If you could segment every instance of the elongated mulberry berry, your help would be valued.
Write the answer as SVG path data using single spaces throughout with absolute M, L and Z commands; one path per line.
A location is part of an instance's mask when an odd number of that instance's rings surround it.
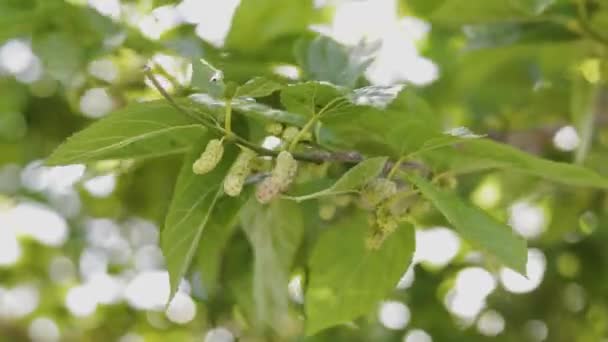
M 204 151 L 198 159 L 194 162 L 193 167 L 193 172 L 200 175 L 205 174 L 213 170 L 221 160 L 223 155 L 224 149 L 221 141 L 217 139 L 213 139 L 208 142 Z
M 256 156 L 255 152 L 244 147 L 232 165 L 227 175 L 224 180 L 223 187 L 226 194 L 233 197 L 238 196 L 241 192 L 246 179 L 251 171 L 251 162 Z
M 271 176 L 279 187 L 280 191 L 285 191 L 293 181 L 297 173 L 298 165 L 297 161 L 293 157 L 291 153 L 287 151 L 281 151 L 276 159 L 276 163 Z
M 280 193 L 280 189 L 279 184 L 278 185 L 272 176 L 265 179 L 260 183 L 258 185 L 256 189 L 256 198 L 260 204 L 267 204 L 273 199 Z

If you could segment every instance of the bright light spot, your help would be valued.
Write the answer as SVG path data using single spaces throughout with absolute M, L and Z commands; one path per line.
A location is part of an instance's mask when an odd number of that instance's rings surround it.
M 188 323 L 193 320 L 196 314 L 196 306 L 194 302 L 190 296 L 181 292 L 177 292 L 174 297 L 170 304 L 165 313 L 168 319 L 173 322 L 179 324 L 184 324 Z
M 190 61 L 186 59 L 170 55 L 158 53 L 152 57 L 153 62 L 161 67 L 170 75 L 181 84 L 184 85 L 190 82 L 191 77 L 192 73 L 192 67 Z
M 121 299 L 123 288 L 123 284 L 119 279 L 104 273 L 95 273 L 89 278 L 85 284 L 84 284 L 95 297 L 96 302 L 103 304 L 113 304 L 119 302 Z
M 20 285 L 11 289 L 0 292 L 0 317 L 9 318 L 21 318 L 26 316 L 33 312 L 38 307 L 39 301 L 39 290 L 33 285 L 26 284 L 24 285 Z
M 60 283 L 65 283 L 71 280 L 75 279 L 76 275 L 75 267 L 73 262 L 68 258 L 64 256 L 57 256 L 53 258 L 49 264 L 49 268 L 48 270 L 50 278 L 53 282 Z
M 509 292 L 516 293 L 525 293 L 530 292 L 537 288 L 542 281 L 546 267 L 546 259 L 543 253 L 537 249 L 528 249 L 528 258 L 526 270 L 527 278 L 508 268 L 502 268 L 500 272 L 500 279 L 502 284 Z
M 164 264 L 164 258 L 162 252 L 158 246 L 154 245 L 145 245 L 137 250 L 134 256 L 134 260 L 135 268 L 140 271 L 156 270 L 162 268 Z
M 20 257 L 22 252 L 21 247 L 17 238 L 13 230 L 5 224 L 5 213 L 0 212 L 0 267 L 12 266 L 12 265 L 16 264 Z
M 120 337 L 117 342 L 145 342 L 144 338 L 142 336 L 135 333 L 130 332 Z
M 0 168 L 0 193 L 8 194 L 12 194 L 18 191 L 20 184 L 20 176 L 21 168 L 16 164 L 7 164 Z
M 483 335 L 488 336 L 496 336 L 504 330 L 505 326 L 505 320 L 501 314 L 493 310 L 488 310 L 481 315 L 477 323 L 477 328 L 479 332 Z
M 415 273 L 414 268 L 412 263 L 404 274 L 400 279 L 396 287 L 399 289 L 406 289 L 410 287 L 413 283 L 415 279 Z
M 545 229 L 545 225 L 546 221 L 544 212 L 542 208 L 538 206 L 524 201 L 520 201 L 513 204 L 510 208 L 510 213 L 509 224 L 521 235 L 527 239 L 533 239 L 538 237 Z
M 175 87 L 173 83 L 168 79 L 162 75 L 155 73 L 154 74 L 156 80 L 161 86 L 163 88 L 168 92 L 172 92 L 173 91 Z M 144 80 L 144 84 L 150 88 L 155 90 L 156 88 L 154 84 L 147 78 Z
M 218 327 L 210 330 L 206 333 L 205 337 L 204 342 L 234 342 L 235 340 L 234 335 L 227 329 L 222 327 Z
M 37 56 L 33 56 L 32 61 L 27 68 L 23 71 L 15 75 L 16 79 L 21 82 L 26 84 L 30 84 L 40 80 L 43 74 L 43 68 L 42 63 Z
M 92 247 L 88 247 L 80 254 L 79 267 L 80 273 L 83 278 L 87 279 L 98 273 L 107 273 L 108 265 L 108 258 L 105 252 L 98 248 Z
M 177 10 L 186 22 L 194 24 L 198 24 L 195 31 L 199 37 L 218 47 L 222 46 L 230 28 L 233 15 L 240 1 L 238 0 L 225 0 L 221 1 L 207 0 L 184 0 L 177 6 Z
M 139 21 L 138 26 L 143 35 L 150 39 L 156 40 L 159 39 L 162 34 L 178 26 L 182 21 L 180 15 L 174 6 L 169 5 L 163 6 L 154 9 L 150 15 L 145 16 Z
M 526 334 L 534 341 L 540 342 L 545 340 L 548 336 L 548 328 L 546 324 L 542 321 L 538 320 L 531 320 L 526 323 L 525 328 Z
M 34 55 L 28 43 L 22 40 L 14 39 L 8 41 L 0 47 L 0 67 L 7 70 L 10 74 L 19 74 L 26 71 L 34 61 Z
M 573 126 L 564 126 L 558 130 L 555 134 L 553 138 L 553 143 L 556 148 L 563 151 L 572 151 L 576 149 L 580 143 L 580 139 L 578 134 L 576 130 Z
M 117 79 L 119 71 L 116 65 L 112 60 L 108 59 L 99 59 L 91 62 L 88 66 L 88 72 L 93 76 L 99 79 L 110 83 Z
M 97 10 L 101 14 L 107 16 L 115 20 L 120 19 L 121 9 L 120 0 L 88 0 L 88 5 Z
M 94 313 L 97 307 L 97 299 L 95 294 L 90 287 L 83 285 L 79 285 L 71 288 L 68 292 L 65 299 L 65 305 L 72 315 L 79 317 L 83 317 L 88 316 Z
M 288 284 L 288 292 L 289 296 L 293 301 L 297 303 L 302 304 L 304 303 L 304 295 L 302 285 L 302 276 L 300 275 L 294 275 L 296 276 L 292 277 Z
M 159 228 L 154 224 L 152 222 L 137 218 L 128 220 L 124 225 L 129 228 L 129 239 L 132 245 L 138 247 L 148 245 L 157 245 L 159 238 Z
M 169 298 L 170 291 L 169 282 L 169 274 L 165 271 L 146 271 L 139 274 L 130 281 L 125 290 L 125 297 L 129 304 L 136 309 L 162 311 Z
M 301 72 L 301 71 L 297 66 L 291 65 L 278 65 L 273 68 L 273 72 L 278 75 L 281 76 L 285 77 L 292 80 L 296 80 L 300 78 Z
M 21 203 L 9 212 L 9 221 L 15 231 L 18 235 L 30 237 L 42 244 L 55 247 L 58 247 L 64 244 L 68 236 L 68 227 L 64 218 L 54 211 L 40 204 L 27 203 Z
M 114 190 L 116 185 L 116 175 L 112 173 L 109 174 L 95 177 L 84 182 L 83 186 L 92 196 L 101 198 L 109 196 Z
M 407 335 L 404 337 L 403 342 L 432 342 L 432 338 L 431 337 L 428 333 L 423 330 L 419 329 L 415 329 L 410 331 L 409 331 Z
M 267 149 L 274 149 L 280 146 L 282 141 L 278 137 L 272 136 L 268 136 L 263 140 L 262 147 L 263 147 Z
M 66 193 L 73 190 L 74 184 L 80 180 L 84 174 L 85 166 L 81 164 L 53 167 L 44 167 L 42 161 L 37 160 L 30 163 L 22 170 L 21 177 L 22 184 L 28 189 L 34 191 L 48 191 L 52 193 Z
M 108 92 L 105 88 L 91 88 L 86 91 L 80 98 L 80 111 L 86 116 L 92 118 L 99 118 L 103 116 L 109 112 L 114 108 L 114 101 Z
M 566 286 L 563 294 L 563 298 L 565 306 L 572 312 L 580 312 L 584 309 L 586 302 L 586 296 L 585 291 L 583 287 L 575 283 L 571 283 Z
M 408 307 L 404 304 L 400 302 L 394 301 L 387 301 L 382 303 L 380 308 L 379 315 L 379 320 L 386 328 L 394 330 L 400 330 L 406 327 L 410 320 L 410 311 Z
M 501 187 L 499 182 L 496 177 L 489 176 L 484 179 L 477 187 L 471 195 L 471 199 L 475 204 L 481 208 L 485 209 L 489 209 L 493 208 L 498 205 L 501 199 Z
M 435 267 L 442 267 L 448 264 L 457 254 L 460 248 L 460 240 L 457 234 L 448 228 L 440 227 L 425 229 L 416 231 L 416 250 L 414 258 L 415 262 L 427 263 Z
M 460 271 L 457 277 L 455 287 L 449 291 L 445 298 L 445 304 L 449 311 L 457 316 L 466 320 L 472 320 L 485 306 L 485 299 L 496 287 L 496 281 L 492 275 L 484 269 L 477 267 L 469 267 Z
M 59 341 L 60 335 L 59 327 L 57 325 L 52 319 L 45 317 L 38 317 L 31 322 L 28 328 L 28 335 L 32 341 L 37 342 L 50 342 Z
M 79 193 L 73 189 L 62 193 L 52 192 L 48 194 L 48 203 L 61 215 L 65 218 L 68 219 L 76 217 L 80 213 L 81 207 L 81 203 Z

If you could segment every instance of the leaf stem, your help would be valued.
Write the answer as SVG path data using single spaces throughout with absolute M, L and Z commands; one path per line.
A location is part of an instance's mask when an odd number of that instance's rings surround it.
M 408 158 L 408 154 L 404 156 L 400 157 L 394 164 L 391 168 L 388 174 L 387 173 L 387 178 L 390 179 L 392 178 L 400 167 L 403 162 Z
M 302 138 L 312 127 L 316 122 L 318 118 L 318 115 L 313 115 L 308 121 L 302 128 L 291 142 L 288 149 L 291 153 L 296 147 L 298 143 Z
M 225 104 L 225 130 L 230 136 L 232 133 L 232 99 L 226 99 Z

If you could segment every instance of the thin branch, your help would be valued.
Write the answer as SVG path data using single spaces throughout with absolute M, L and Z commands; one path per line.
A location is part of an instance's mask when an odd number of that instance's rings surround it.
M 608 45 L 608 37 L 606 37 L 594 30 L 594 29 L 589 23 L 589 15 L 587 9 L 587 0 L 577 0 L 577 6 L 578 20 L 583 31 L 588 37 L 596 41 L 605 45 Z

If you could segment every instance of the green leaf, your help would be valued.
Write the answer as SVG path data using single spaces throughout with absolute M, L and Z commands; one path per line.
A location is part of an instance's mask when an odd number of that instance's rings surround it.
M 379 44 L 369 44 L 362 42 L 356 46 L 349 48 L 340 44 L 331 38 L 323 36 L 320 36 L 309 42 L 305 41 L 300 42 L 297 50 L 299 63 L 303 68 L 305 78 L 320 81 L 327 81 L 337 85 L 353 88 L 366 70 L 373 60 L 373 55 L 379 47 Z
M 183 165 L 178 177 L 173 196 L 165 222 L 165 226 L 161 233 L 161 245 L 170 278 L 171 290 L 171 297 L 175 292 L 181 279 L 187 272 L 201 240 L 204 231 L 210 223 L 210 217 L 217 217 L 216 205 L 222 194 L 222 186 L 223 180 L 229 168 L 236 157 L 238 150 L 234 145 L 227 145 L 222 160 L 214 170 L 204 175 L 197 175 L 192 172 L 192 165 L 199 157 L 206 145 L 207 139 L 202 139 L 198 143 L 184 159 Z
M 452 192 L 442 190 L 418 175 L 410 174 L 408 178 L 421 192 L 447 219 L 454 227 L 467 241 L 493 255 L 503 264 L 525 275 L 527 257 L 527 249 L 525 240 L 514 232 L 512 228 L 498 221 L 479 208 L 465 201 Z
M 435 169 L 448 170 L 454 173 L 468 172 L 487 169 L 506 169 L 544 178 L 556 182 L 577 186 L 585 186 L 603 188 L 608 188 L 608 180 L 589 169 L 576 165 L 543 159 L 524 152 L 514 147 L 487 139 L 471 139 L 464 143 L 422 153 L 424 160 Z
M 532 15 L 534 16 L 542 14 L 545 11 L 551 6 L 555 4 L 557 0 L 511 0 L 511 5 L 515 8 L 519 10 L 528 15 Z
M 430 17 L 431 22 L 438 22 L 444 24 L 456 25 L 480 23 L 484 23 L 498 21 L 507 21 L 517 19 L 524 15 L 511 4 L 512 0 L 492 0 L 494 1 L 478 0 L 463 1 L 457 0 L 446 0 L 433 11 Z
M 250 99 L 240 98 L 232 99 L 232 108 L 233 110 L 253 119 L 261 121 L 265 123 L 270 122 L 280 122 L 288 125 L 303 126 L 306 122 L 306 118 L 296 114 L 274 108 L 264 104 L 258 103 Z M 223 113 L 226 101 L 213 98 L 207 94 L 194 94 L 189 96 L 190 104 L 196 108 L 203 107 L 203 110 L 218 113 Z
M 201 60 L 191 62 L 193 67 L 191 85 L 196 88 L 216 98 L 222 98 L 226 89 L 223 73 L 222 71 L 214 67 L 202 58 Z
M 270 43 L 278 39 L 286 36 L 297 35 L 306 31 L 310 23 L 313 12 L 313 1 L 309 0 L 290 1 L 258 0 L 242 0 L 233 17 L 231 26 L 225 44 L 228 49 L 235 50 L 245 53 L 251 53 L 258 52 L 270 47 Z
M 263 97 L 268 96 L 277 91 L 283 88 L 283 85 L 275 81 L 262 77 L 256 77 L 251 79 L 244 84 L 238 87 L 235 97 L 243 96 L 241 97 Z
M 79 163 L 109 159 L 138 158 L 153 157 L 186 152 L 192 144 L 205 134 L 206 128 L 192 121 L 163 100 L 132 104 L 99 120 L 83 130 L 75 134 L 57 148 L 47 160 L 47 164 L 53 165 Z
M 359 163 L 343 174 L 341 178 L 336 181 L 332 186 L 323 190 L 310 194 L 294 197 L 286 197 L 299 202 L 325 196 L 337 195 L 358 190 L 374 178 L 378 177 L 383 170 L 387 160 L 387 157 L 376 157 L 367 159 Z
M 321 235 L 312 252 L 309 262 L 309 282 L 305 297 L 306 327 L 306 335 L 312 335 L 319 331 L 335 325 L 348 322 L 371 311 L 396 285 L 409 266 L 415 249 L 414 228 L 408 224 L 402 224 L 383 244 L 379 250 L 368 250 L 365 246 L 365 240 L 370 232 L 364 212 L 355 212 L 339 224 Z
M 220 198 L 217 202 L 213 217 L 209 217 L 208 222 L 198 248 L 198 269 L 200 270 L 202 283 L 208 296 L 213 296 L 218 290 L 218 284 L 223 253 L 229 240 L 233 235 L 239 221 L 239 212 L 249 197 L 246 190 L 240 196 L 234 197 L 225 196 Z
M 298 205 L 293 202 L 282 200 L 276 200 L 266 207 L 262 205 L 252 198 L 245 207 L 241 215 L 241 224 L 253 248 L 254 258 L 254 265 L 253 286 L 256 315 L 260 321 L 280 329 L 288 311 L 288 297 L 287 288 L 291 266 L 304 234 L 302 213 Z
M 281 102 L 288 111 L 308 117 L 321 114 L 325 115 L 323 116 L 341 113 L 354 106 L 345 95 L 349 94 L 347 89 L 325 82 L 311 81 L 309 82 L 299 83 L 290 85 L 284 88 L 281 93 Z
M 382 88 L 374 87 L 355 91 L 356 96 L 351 94 L 351 101 L 360 104 L 347 109 L 329 113 L 321 119 L 326 134 L 319 134 L 319 142 L 324 145 L 347 150 L 356 150 L 366 154 L 387 155 L 396 158 L 416 151 L 422 147 L 427 140 L 443 136 L 438 116 L 432 112 L 426 103 L 408 89 L 404 90 L 400 87 Z

